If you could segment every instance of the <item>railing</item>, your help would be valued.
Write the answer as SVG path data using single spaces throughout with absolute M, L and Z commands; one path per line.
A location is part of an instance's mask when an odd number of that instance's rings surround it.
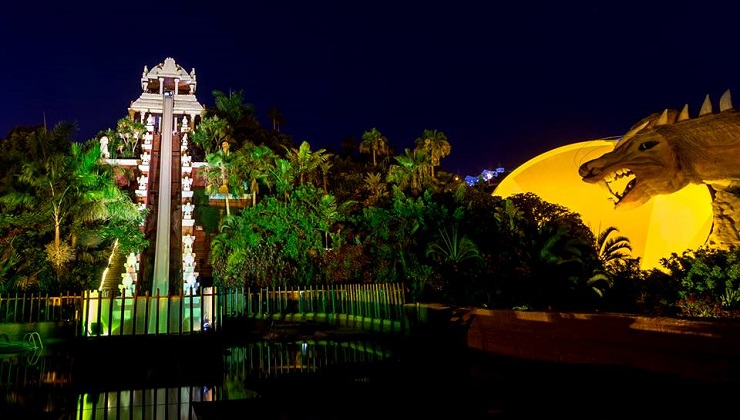
M 176 296 L 123 295 L 94 291 L 84 292 L 82 296 L 72 295 L 53 297 L 46 295 L 24 295 L 0 296 L 0 323 L 75 322 L 77 335 L 90 336 L 184 334 L 219 328 L 224 318 L 233 318 L 247 316 L 270 316 L 278 314 L 326 314 L 359 320 L 367 319 L 397 322 L 404 320 L 403 308 L 405 297 L 402 284 L 385 284 L 314 286 L 267 289 L 255 289 L 245 288 L 225 290 L 215 288 L 204 288 L 197 294 L 188 294 Z
M 29 295 L 16 293 L 13 295 L 0 296 L 0 323 L 28 323 L 62 321 L 76 321 L 79 317 L 79 310 L 81 307 L 82 297 L 78 295 L 72 295 L 68 294 L 61 296 L 37 295 L 33 294 Z
M 222 317 L 228 316 L 320 313 L 349 315 L 353 316 L 396 321 L 404 318 L 403 308 L 405 296 L 402 284 L 394 283 L 383 284 L 315 286 L 295 287 L 253 290 L 249 288 L 238 289 L 226 295 L 221 303 Z
M 220 297 L 214 287 L 196 294 L 173 296 L 125 295 L 110 294 L 106 296 L 97 291 L 86 291 L 82 298 L 82 313 L 78 334 L 85 336 L 146 335 L 174 334 L 178 335 L 203 331 L 221 324 L 213 321 L 214 308 L 217 307 Z

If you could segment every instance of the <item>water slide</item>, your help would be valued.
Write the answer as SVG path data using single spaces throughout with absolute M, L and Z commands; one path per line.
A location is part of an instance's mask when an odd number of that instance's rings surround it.
M 165 92 L 163 99 L 163 116 L 162 116 L 159 158 L 159 190 L 157 208 L 156 237 L 152 290 L 152 296 L 156 296 L 158 291 L 161 296 L 169 294 L 170 260 L 170 232 L 172 209 L 171 201 L 172 169 L 173 114 L 174 98 L 170 92 Z

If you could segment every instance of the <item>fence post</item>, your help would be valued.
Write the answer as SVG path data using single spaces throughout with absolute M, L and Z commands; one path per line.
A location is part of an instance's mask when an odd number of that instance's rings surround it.
M 184 287 L 180 287 L 180 295 L 179 310 L 180 308 L 178 315 L 180 319 L 178 321 L 178 334 L 182 336 L 182 326 L 184 315 L 184 290 L 183 292 Z M 191 297 L 194 292 L 194 291 L 191 287 L 190 290 L 190 295 Z M 168 309 L 168 314 L 170 311 L 168 307 Z M 191 303 L 192 303 L 192 299 L 191 299 Z
M 133 304 L 132 313 L 132 336 L 136 336 L 137 318 L 138 298 L 138 294 L 135 289 L 132 295 L 132 300 Z
M 154 297 L 155 301 L 155 305 L 156 309 L 155 314 L 155 335 L 159 335 L 159 324 L 160 310 L 159 306 L 160 302 L 160 293 L 158 287 L 156 290 L 156 296 Z
M 25 298 L 26 294 L 24 292 L 24 297 L 22 301 L 21 318 L 21 322 L 25 322 L 25 304 L 26 300 Z
M 126 295 L 126 289 L 124 288 L 122 289 L 121 302 L 120 321 L 119 325 L 120 331 L 119 330 L 119 335 L 124 335 L 125 317 Z
M 109 309 L 108 330 L 108 335 L 110 336 L 112 335 L 113 315 L 114 297 L 112 292 L 109 292 L 108 298 L 109 302 Z

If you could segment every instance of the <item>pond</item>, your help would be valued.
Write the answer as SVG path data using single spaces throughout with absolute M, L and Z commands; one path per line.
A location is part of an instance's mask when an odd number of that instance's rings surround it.
M 638 414 L 685 417 L 688 413 L 704 416 L 723 410 L 722 394 L 738 391 L 734 384 L 706 384 L 622 367 L 554 364 L 482 355 L 444 339 L 387 339 L 382 336 L 337 335 L 300 337 L 213 344 L 205 340 L 178 340 L 100 341 L 94 347 L 60 346 L 0 356 L 0 419 L 213 419 L 236 418 L 284 419 L 365 419 L 403 416 L 458 419 L 567 417 L 572 418 L 617 419 Z

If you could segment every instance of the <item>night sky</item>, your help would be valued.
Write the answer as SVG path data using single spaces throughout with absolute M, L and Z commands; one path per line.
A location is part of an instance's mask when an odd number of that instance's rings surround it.
M 557 146 L 624 133 L 633 123 L 655 111 L 687 105 L 693 117 L 708 93 L 716 109 L 720 95 L 729 88 L 740 103 L 740 12 L 705 1 L 682 6 L 675 2 L 651 6 L 614 2 L 589 6 L 516 1 L 488 2 L 397 2 L 171 2 L 166 5 L 152 5 L 147 2 L 101 2 L 76 6 L 66 2 L 20 2 L 5 8 L 0 19 L 0 33 L 3 41 L 0 72 L 0 137 L 19 125 L 53 124 L 65 120 L 79 122 L 78 141 L 87 140 L 125 116 L 130 102 L 139 97 L 141 72 L 171 57 L 188 71 L 196 68 L 199 102 L 213 105 L 212 91 L 243 90 L 245 102 L 253 104 L 262 124 L 269 127 L 268 109 L 277 105 L 286 119 L 281 131 L 317 148 L 338 149 L 342 139 L 352 136 L 358 139 L 373 126 L 384 133 L 399 154 L 428 128 L 446 133 L 453 152 L 441 162 L 444 169 L 466 176 L 501 164 L 509 170 Z

